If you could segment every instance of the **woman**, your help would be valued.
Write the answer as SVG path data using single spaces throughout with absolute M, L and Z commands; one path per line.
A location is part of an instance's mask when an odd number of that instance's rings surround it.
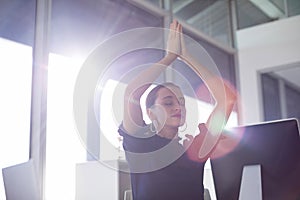
M 224 82 L 195 60 L 188 52 L 184 43 L 181 25 L 175 20 L 171 23 L 167 47 L 168 51 L 163 59 L 157 63 L 141 72 L 135 79 L 131 80 L 126 89 L 124 100 L 124 115 L 123 122 L 119 129 L 119 133 L 123 138 L 123 145 L 126 152 L 126 156 L 131 172 L 131 180 L 133 196 L 135 200 L 154 200 L 184 199 L 195 200 L 203 199 L 203 175 L 204 165 L 206 160 L 216 146 L 219 135 L 233 108 L 236 98 L 235 94 Z M 146 99 L 146 107 L 148 116 L 152 122 L 150 125 L 146 125 L 142 116 L 142 110 L 140 104 L 141 97 L 144 93 L 166 68 L 178 57 L 189 65 L 199 76 L 204 82 L 210 91 L 216 103 L 213 110 L 205 124 L 199 124 L 200 134 L 194 138 L 190 135 L 187 136 L 189 140 L 185 140 L 182 145 L 179 143 L 178 130 L 185 122 L 186 116 L 185 99 L 179 87 L 172 83 L 166 83 L 155 87 L 148 95 Z

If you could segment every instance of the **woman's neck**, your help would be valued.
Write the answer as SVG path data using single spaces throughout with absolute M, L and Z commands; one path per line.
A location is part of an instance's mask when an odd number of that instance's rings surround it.
M 178 128 L 173 128 L 163 127 L 157 134 L 162 137 L 169 139 L 173 139 L 178 137 Z

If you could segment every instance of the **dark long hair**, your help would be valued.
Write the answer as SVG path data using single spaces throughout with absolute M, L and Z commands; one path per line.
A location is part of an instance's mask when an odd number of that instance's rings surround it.
M 175 84 L 171 82 L 165 82 L 167 83 L 160 84 L 153 88 L 149 93 L 146 98 L 146 107 L 147 109 L 152 107 L 154 105 L 157 98 L 157 94 L 160 89 L 162 88 L 166 88 L 168 89 L 170 87 L 176 87 L 180 89 L 180 87 Z

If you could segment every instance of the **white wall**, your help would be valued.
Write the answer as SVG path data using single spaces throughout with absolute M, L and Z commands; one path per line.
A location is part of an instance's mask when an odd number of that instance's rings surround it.
M 258 72 L 262 70 L 267 70 L 270 68 L 300 62 L 300 16 L 297 16 L 264 24 L 241 30 L 237 32 L 238 55 L 240 70 L 239 68 L 240 87 L 242 118 L 242 124 L 256 123 L 263 120 L 262 107 L 260 104 L 260 85 L 258 81 Z

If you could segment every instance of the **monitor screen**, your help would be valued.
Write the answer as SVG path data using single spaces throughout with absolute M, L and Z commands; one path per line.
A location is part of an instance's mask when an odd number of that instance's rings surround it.
M 216 150 L 216 152 L 211 159 L 212 171 L 214 179 L 216 194 L 218 200 L 237 200 L 239 196 L 243 167 L 247 165 L 254 165 L 259 164 L 261 167 L 262 191 L 262 200 L 296 200 L 300 199 L 300 141 L 298 124 L 296 119 L 287 119 L 280 121 L 275 121 L 252 125 L 237 127 L 224 131 L 225 139 L 221 140 Z

